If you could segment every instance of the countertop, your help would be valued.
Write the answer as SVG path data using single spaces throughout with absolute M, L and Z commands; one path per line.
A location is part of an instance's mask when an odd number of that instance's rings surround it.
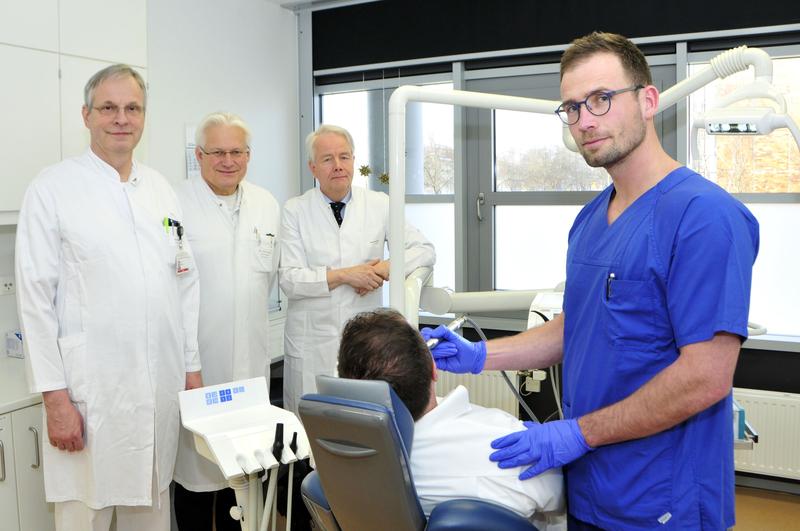
M 0 414 L 10 413 L 9 412 L 40 403 L 42 401 L 40 393 L 29 394 L 27 380 L 25 374 L 25 361 L 22 359 L 12 358 L 5 355 L 5 353 L 0 353 Z

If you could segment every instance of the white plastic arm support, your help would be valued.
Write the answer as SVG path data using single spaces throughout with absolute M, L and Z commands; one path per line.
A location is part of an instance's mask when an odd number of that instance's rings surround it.
M 473 313 L 479 311 L 491 312 L 500 311 L 528 310 L 535 296 L 541 292 L 552 292 L 554 289 L 507 291 L 492 291 L 456 293 L 447 288 L 435 288 L 427 287 L 422 290 L 420 306 L 423 310 L 439 315 L 447 313 Z
M 405 165 L 406 145 L 405 141 L 406 105 L 411 101 L 459 105 L 469 107 L 523 111 L 552 114 L 561 102 L 555 101 L 454 90 L 445 91 L 406 85 L 395 89 L 389 101 L 389 146 L 390 164 L 389 168 L 390 182 L 390 221 L 389 225 L 390 243 L 389 247 L 391 260 L 390 267 L 390 278 L 403 278 L 405 259 Z M 390 306 L 408 317 L 403 282 L 390 283 Z
M 721 53 L 712 59 L 709 66 L 692 76 L 683 80 L 660 94 L 658 112 L 665 110 L 690 94 L 718 78 L 724 78 L 738 72 L 746 70 L 750 66 L 754 67 L 756 81 L 762 81 L 768 84 L 772 83 L 772 63 L 768 54 L 761 49 L 742 46 Z
M 419 321 L 420 296 L 423 286 L 429 285 L 432 278 L 433 269 L 429 267 L 421 267 L 414 270 L 405 280 L 405 315 L 409 323 L 415 328 L 419 325 Z

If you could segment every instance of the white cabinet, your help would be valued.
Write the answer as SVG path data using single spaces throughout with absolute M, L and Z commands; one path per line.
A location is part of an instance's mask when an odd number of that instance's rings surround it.
M 58 54 L 11 46 L 0 45 L 0 64 L 9 75 L 4 75 L 0 88 L 0 101 L 5 102 L 0 137 L 0 180 L 3 186 L 0 195 L 0 211 L 17 211 L 28 183 L 45 167 L 61 160 L 59 113 L 59 71 Z
M 16 468 L 16 475 L 20 530 L 36 530 L 47 531 L 55 529 L 53 504 L 46 503 L 45 498 L 41 448 L 43 431 L 42 426 L 43 418 L 41 405 L 35 405 L 19 410 L 12 413 L 12 426 L 14 438 L 14 457 Z
M 11 531 L 55 531 L 53 504 L 46 503 L 45 499 L 41 457 L 42 431 L 42 412 L 40 404 L 0 415 L 0 441 L 2 448 L 0 455 L 0 468 L 5 465 L 5 477 L 0 469 L 0 478 L 4 478 L 0 483 L 0 529 Z
M 26 0 L 24 1 L 3 1 L 0 18 L 0 42 L 54 52 L 58 52 L 58 0 Z M 10 72 L 4 65 L 4 80 L 11 78 Z
M 146 14 L 146 0 L 60 0 L 60 52 L 64 54 L 97 59 L 112 62 L 120 62 L 140 66 L 147 65 Z
M 14 447 L 10 414 L 1 414 L 0 419 L 0 529 L 18 530 L 18 516 L 16 482 L 15 466 L 13 454 Z

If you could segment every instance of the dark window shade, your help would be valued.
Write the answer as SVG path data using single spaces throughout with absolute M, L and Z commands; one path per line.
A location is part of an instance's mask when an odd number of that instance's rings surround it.
M 677 0 L 670 2 L 619 0 L 609 3 L 568 0 L 385 0 L 325 10 L 315 11 L 312 16 L 313 36 L 313 69 L 318 70 L 451 55 L 566 44 L 576 37 L 598 30 L 616 32 L 631 38 L 791 24 L 800 22 L 800 9 L 788 8 L 787 0 L 707 0 L 699 1 Z

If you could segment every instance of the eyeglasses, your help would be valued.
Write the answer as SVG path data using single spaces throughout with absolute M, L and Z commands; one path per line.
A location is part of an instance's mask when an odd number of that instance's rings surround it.
M 243 149 L 224 150 L 214 149 L 216 150 L 206 151 L 204 148 L 200 147 L 198 148 L 206 155 L 213 158 L 213 159 L 222 160 L 227 156 L 225 155 L 230 155 L 231 159 L 236 161 L 240 160 L 248 154 L 250 153 L 250 149 L 242 150 Z
M 578 122 L 580 115 L 581 105 L 584 105 L 589 112 L 595 116 L 601 116 L 606 114 L 610 111 L 611 105 L 611 100 L 614 95 L 632 91 L 637 91 L 645 87 L 640 84 L 629 87 L 612 91 L 599 91 L 591 93 L 585 100 L 577 102 L 567 102 L 563 103 L 557 108 L 555 112 L 565 125 L 572 125 Z
M 119 113 L 120 107 L 115 104 L 107 103 L 96 107 L 92 108 L 96 110 L 103 116 L 110 117 L 115 116 Z M 123 106 L 122 108 L 126 116 L 134 118 L 139 117 L 144 113 L 144 107 L 134 103 Z

